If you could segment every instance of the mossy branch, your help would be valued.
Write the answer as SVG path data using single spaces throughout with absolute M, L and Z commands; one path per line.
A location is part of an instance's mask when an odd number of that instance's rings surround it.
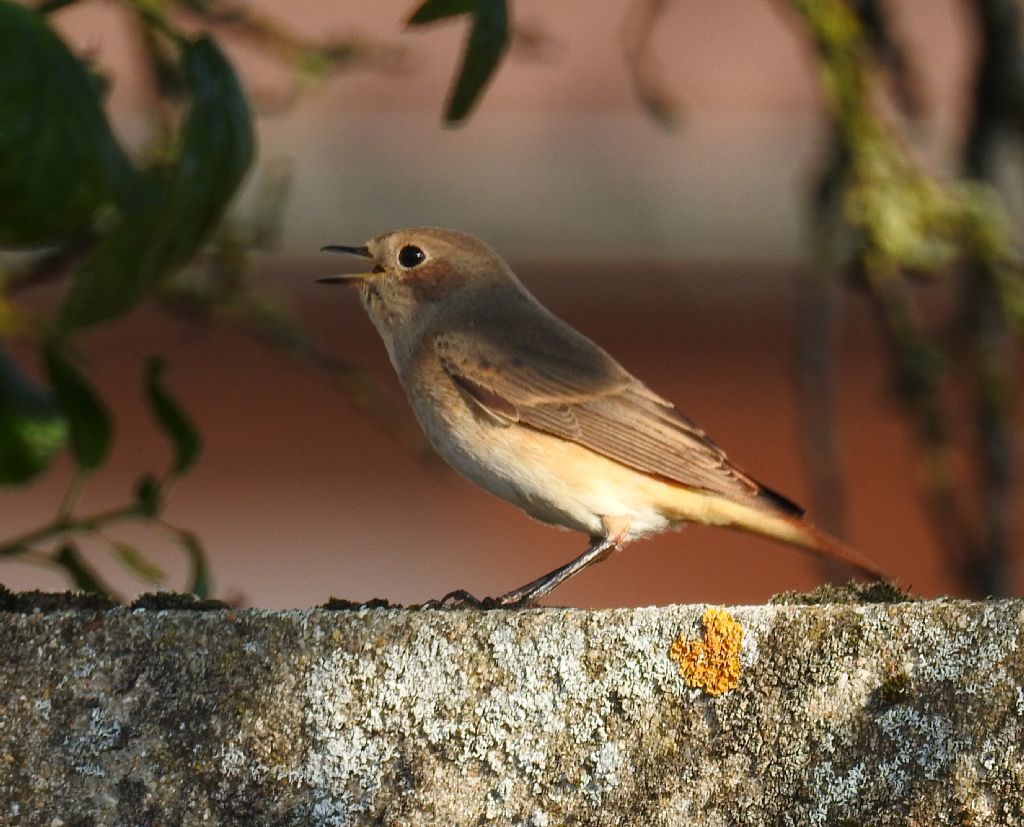
M 884 69 L 863 20 L 851 4 L 837 0 L 792 0 L 817 49 L 826 108 L 836 136 L 833 160 L 823 179 L 821 204 L 840 213 L 855 234 L 853 255 L 889 346 L 901 396 L 914 423 L 921 449 L 927 501 L 935 531 L 951 565 L 972 593 L 996 594 L 1005 588 L 1006 504 L 1009 482 L 1009 402 L 1013 381 L 1007 337 L 1009 330 L 1024 331 L 1024 281 L 1009 217 L 997 191 L 980 180 L 941 180 L 915 162 L 895 123 L 883 118 L 877 101 Z M 982 525 L 971 517 L 969 490 L 951 460 L 957 441 L 950 409 L 949 375 L 956 345 L 926 326 L 910 279 L 958 279 L 963 285 L 962 334 L 976 355 L 968 371 L 977 396 L 979 463 L 985 473 Z M 979 8 L 1003 6 L 997 3 L 980 3 Z

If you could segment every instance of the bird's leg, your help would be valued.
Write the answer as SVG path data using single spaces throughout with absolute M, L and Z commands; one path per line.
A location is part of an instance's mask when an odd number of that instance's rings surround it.
M 569 563 L 515 590 L 498 597 L 477 598 L 466 590 L 460 589 L 449 592 L 441 598 L 427 601 L 418 608 L 427 609 L 511 609 L 527 607 L 587 566 L 602 559 L 614 550 L 615 544 L 606 538 L 594 537 L 586 551 Z
M 629 532 L 630 522 L 628 518 L 614 517 L 601 517 L 605 534 L 590 537 L 591 543 L 585 552 L 568 563 L 519 588 L 498 597 L 477 598 L 463 588 L 450 592 L 439 600 L 435 599 L 422 604 L 421 608 L 438 609 L 466 608 L 489 609 L 511 609 L 527 607 L 588 566 L 604 559 L 624 543 Z
M 496 598 L 485 600 L 483 604 L 509 608 L 522 607 L 530 605 L 585 568 L 604 559 L 622 544 L 629 530 L 629 520 L 622 518 L 604 517 L 602 521 L 607 535 L 591 537 L 591 543 L 585 552 L 570 562 L 521 587 Z
M 617 544 L 613 538 L 594 537 L 586 551 L 570 562 L 519 588 L 493 599 L 497 606 L 512 608 L 530 605 L 588 566 L 605 558 L 613 551 Z

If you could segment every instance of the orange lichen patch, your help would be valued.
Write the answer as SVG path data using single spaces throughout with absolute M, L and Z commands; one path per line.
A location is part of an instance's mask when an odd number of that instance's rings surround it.
M 743 633 L 743 627 L 724 609 L 709 607 L 703 613 L 704 636 L 702 640 L 686 640 L 682 633 L 673 643 L 668 656 L 678 664 L 680 674 L 689 687 L 704 689 L 708 694 L 717 696 L 738 686 L 740 675 L 740 655 Z

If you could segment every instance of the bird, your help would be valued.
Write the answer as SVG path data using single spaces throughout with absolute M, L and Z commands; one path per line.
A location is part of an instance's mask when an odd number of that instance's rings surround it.
M 571 577 L 634 540 L 691 523 L 728 527 L 785 542 L 839 563 L 871 579 L 884 581 L 886 574 L 869 559 L 808 521 L 800 506 L 743 472 L 701 428 L 614 360 L 603 348 L 544 307 L 524 286 L 501 257 L 485 243 L 468 234 L 442 228 L 418 227 L 386 232 L 358 246 L 331 244 L 320 249 L 364 258 L 373 263 L 369 271 L 316 279 L 319 283 L 353 285 L 380 336 L 419 423 L 435 451 L 464 477 L 543 522 L 588 535 L 587 550 L 566 564 L 502 595 L 479 600 L 464 590 L 451 591 L 440 604 L 511 608 L 531 606 Z

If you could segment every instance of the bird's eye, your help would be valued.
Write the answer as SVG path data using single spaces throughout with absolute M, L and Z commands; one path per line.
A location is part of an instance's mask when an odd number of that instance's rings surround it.
M 398 254 L 398 262 L 403 268 L 408 269 L 414 268 L 426 260 L 426 254 L 419 247 L 412 245 L 407 245 L 402 247 Z

